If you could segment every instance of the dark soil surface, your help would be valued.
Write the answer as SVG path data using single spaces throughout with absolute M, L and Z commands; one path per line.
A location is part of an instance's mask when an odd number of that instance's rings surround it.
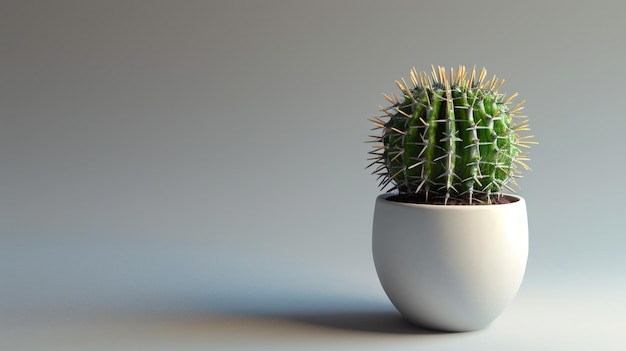
M 407 203 L 423 204 L 444 205 L 446 204 L 443 198 L 432 198 L 427 200 L 422 194 L 400 194 L 391 196 L 386 200 Z M 480 198 L 478 199 L 474 199 L 471 204 L 467 201 L 456 199 L 449 199 L 446 205 L 490 205 L 486 198 Z M 502 196 L 491 196 L 491 204 L 506 204 L 514 202 L 515 200 L 504 195 Z

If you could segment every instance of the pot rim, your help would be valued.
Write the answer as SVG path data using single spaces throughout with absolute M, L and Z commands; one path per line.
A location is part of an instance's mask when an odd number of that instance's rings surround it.
M 494 207 L 505 207 L 525 204 L 524 198 L 518 195 L 503 193 L 503 196 L 512 200 L 510 203 L 500 204 L 485 204 L 479 205 L 457 204 L 452 204 L 448 205 L 438 204 L 414 203 L 388 200 L 389 197 L 397 195 L 399 194 L 395 192 L 391 192 L 378 195 L 377 197 L 377 201 L 382 201 L 386 203 L 404 207 L 424 208 L 433 209 L 455 209 L 457 210 L 462 209 L 472 211 L 490 209 L 494 210 Z

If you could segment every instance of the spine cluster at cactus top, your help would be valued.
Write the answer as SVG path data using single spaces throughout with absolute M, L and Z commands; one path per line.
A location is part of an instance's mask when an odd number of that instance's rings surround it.
M 527 121 L 520 114 L 524 100 L 510 107 L 518 93 L 508 96 L 499 92 L 504 81 L 497 78 L 486 79 L 487 72 L 484 68 L 478 75 L 475 68 L 468 72 L 462 65 L 456 70 L 433 66 L 430 74 L 412 69 L 410 73 L 410 84 L 403 79 L 395 82 L 403 95 L 383 95 L 392 106 L 379 108 L 383 116 L 373 116 L 371 120 L 382 133 L 372 137 L 373 147 L 370 167 L 376 167 L 373 173 L 379 176 L 381 188 L 389 188 L 424 202 L 467 204 L 491 203 L 502 195 L 505 189 L 513 191 L 511 184 L 517 186 L 516 178 L 520 177 L 520 167 L 528 170 L 526 155 L 521 151 L 532 143 L 531 136 L 521 136 L 520 133 L 529 130 Z

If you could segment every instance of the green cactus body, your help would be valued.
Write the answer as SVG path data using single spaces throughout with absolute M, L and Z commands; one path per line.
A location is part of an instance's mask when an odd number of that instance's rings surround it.
M 492 203 L 493 199 L 502 195 L 504 189 L 513 190 L 510 184 L 517 185 L 515 179 L 520 177 L 519 167 L 529 169 L 524 162 L 528 159 L 521 150 L 534 142 L 527 140 L 533 136 L 521 137 L 519 132 L 528 130 L 527 120 L 514 124 L 514 118 L 520 117 L 523 101 L 512 107 L 508 107 L 517 94 L 507 97 L 498 91 L 504 81 L 494 77 L 487 81 L 485 68 L 477 77 L 475 68 L 469 74 L 462 65 L 456 72 L 450 68 L 449 75 L 444 67 L 433 68 L 430 76 L 425 73 L 418 73 L 414 68 L 411 72 L 411 86 L 404 80 L 395 82 L 402 93 L 402 97 L 383 95 L 392 105 L 388 107 L 380 107 L 385 116 L 373 116 L 372 120 L 376 125 L 375 129 L 382 129 L 382 136 L 372 136 L 375 143 L 370 166 L 378 165 L 374 173 L 379 175 L 381 188 L 391 185 L 389 190 L 413 196 L 421 201 L 462 204 Z

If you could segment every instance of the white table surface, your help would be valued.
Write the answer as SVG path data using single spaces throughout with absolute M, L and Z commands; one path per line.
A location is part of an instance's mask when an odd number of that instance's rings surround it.
M 111 240 L 95 243 L 84 239 L 62 243 L 2 240 L 2 298 L 0 302 L 0 349 L 4 351 L 31 350 L 399 350 L 626 350 L 626 288 L 621 282 L 600 281 L 589 276 L 590 285 L 574 279 L 558 283 L 541 282 L 533 275 L 528 276 L 518 296 L 506 311 L 487 329 L 468 333 L 438 333 L 417 328 L 404 322 L 385 297 L 369 265 L 359 273 L 345 274 L 303 265 L 298 260 L 289 263 L 269 258 L 247 257 L 247 262 L 231 255 L 229 260 L 200 246 L 166 243 L 161 244 Z

